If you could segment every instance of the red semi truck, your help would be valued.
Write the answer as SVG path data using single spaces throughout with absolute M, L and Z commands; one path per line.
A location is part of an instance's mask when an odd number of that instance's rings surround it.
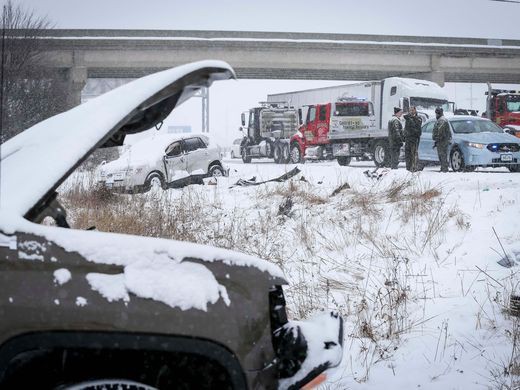
M 487 117 L 505 129 L 505 131 L 520 138 L 520 91 L 515 91 L 496 89 L 492 89 L 490 84 L 488 82 L 487 101 Z

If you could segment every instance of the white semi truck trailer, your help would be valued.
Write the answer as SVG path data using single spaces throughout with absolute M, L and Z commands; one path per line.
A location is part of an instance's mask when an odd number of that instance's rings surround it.
M 448 116 L 453 114 L 454 106 L 449 100 L 444 90 L 437 84 L 429 81 L 409 78 L 392 77 L 377 81 L 371 81 L 314 89 L 268 95 L 267 102 L 284 101 L 303 112 L 302 118 L 306 118 L 306 111 L 310 107 L 320 104 L 337 102 L 341 99 L 362 99 L 372 102 L 375 121 L 373 126 L 364 127 L 361 131 L 348 126 L 328 131 L 328 139 L 331 144 L 335 157 L 348 158 L 354 157 L 361 158 L 373 158 L 377 166 L 388 166 L 389 152 L 387 123 L 393 114 L 393 107 L 401 107 L 404 112 L 408 112 L 410 106 L 415 106 L 419 114 L 425 119 L 434 116 L 435 107 L 442 107 Z

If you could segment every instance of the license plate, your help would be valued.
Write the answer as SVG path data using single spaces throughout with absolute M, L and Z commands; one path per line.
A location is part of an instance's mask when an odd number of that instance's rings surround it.
M 501 161 L 506 162 L 510 162 L 514 159 L 513 158 L 512 154 L 503 154 L 500 156 L 501 160 Z

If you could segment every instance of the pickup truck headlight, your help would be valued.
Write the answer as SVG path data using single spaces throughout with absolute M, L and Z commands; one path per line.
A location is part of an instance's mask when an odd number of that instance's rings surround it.
M 467 142 L 467 145 L 470 147 L 479 149 L 483 149 L 486 145 L 486 144 L 470 142 Z

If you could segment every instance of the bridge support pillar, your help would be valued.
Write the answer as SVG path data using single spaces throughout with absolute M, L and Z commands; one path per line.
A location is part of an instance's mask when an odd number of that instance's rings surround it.
M 87 68 L 82 66 L 75 66 L 68 69 L 67 74 L 68 95 L 67 96 L 67 108 L 69 109 L 75 107 L 81 103 L 81 93 L 87 81 Z

